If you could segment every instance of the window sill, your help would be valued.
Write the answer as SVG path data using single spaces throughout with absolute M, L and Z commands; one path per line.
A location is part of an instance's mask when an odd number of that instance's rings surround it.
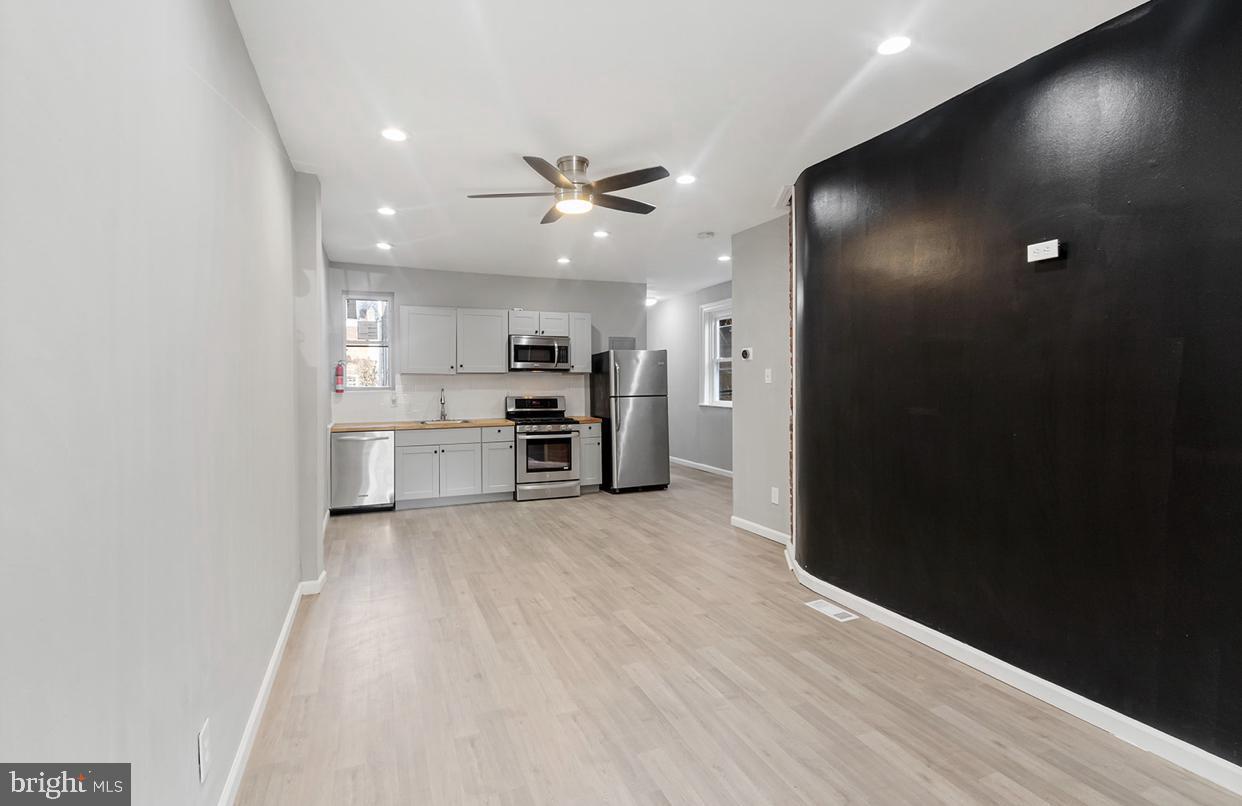
M 732 402 L 702 402 L 698 405 L 701 407 L 708 407 L 728 409 L 732 409 L 733 405 Z

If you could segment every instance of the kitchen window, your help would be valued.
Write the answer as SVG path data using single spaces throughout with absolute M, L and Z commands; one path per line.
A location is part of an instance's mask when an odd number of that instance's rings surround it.
M 703 332 L 703 346 L 702 405 L 726 407 L 732 407 L 733 400 L 732 391 L 732 303 L 730 299 L 701 306 L 701 313 Z
M 347 389 L 393 389 L 391 347 L 391 317 L 393 302 L 392 295 L 374 294 L 356 294 L 347 292 L 344 299 L 345 311 L 344 346 L 345 372 L 345 385 Z

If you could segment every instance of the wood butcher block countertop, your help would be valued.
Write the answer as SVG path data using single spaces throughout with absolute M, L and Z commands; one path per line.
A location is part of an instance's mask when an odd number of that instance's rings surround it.
M 512 421 L 505 419 L 486 418 L 482 419 L 474 419 L 459 423 L 424 423 L 420 421 L 377 422 L 359 423 L 342 423 L 334 424 L 331 429 L 332 433 L 367 431 L 430 430 L 494 427 L 505 427 L 514 425 Z
M 331 433 L 359 432 L 364 431 L 433 430 L 467 428 L 508 427 L 515 425 L 511 420 L 494 418 L 471 419 L 461 423 L 426 423 L 419 421 L 373 422 L 355 423 L 335 423 L 331 428 Z M 601 418 L 585 416 L 570 416 L 581 424 L 602 423 Z

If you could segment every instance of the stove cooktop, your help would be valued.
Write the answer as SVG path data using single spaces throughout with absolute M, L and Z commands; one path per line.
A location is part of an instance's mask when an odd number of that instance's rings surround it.
M 510 415 L 506 418 L 509 419 L 517 425 L 566 425 L 577 424 L 576 420 L 566 417 L 521 417 Z

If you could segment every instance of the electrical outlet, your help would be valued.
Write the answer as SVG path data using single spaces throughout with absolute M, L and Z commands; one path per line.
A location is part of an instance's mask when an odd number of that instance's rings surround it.
M 1055 239 L 1038 243 L 1027 245 L 1027 259 L 1028 263 L 1055 259 L 1060 256 L 1060 243 L 1059 239 Z
M 198 734 L 198 767 L 200 784 L 205 782 L 208 774 L 211 759 L 210 754 L 210 735 L 209 733 L 210 721 L 208 717 L 204 722 Z
M 777 505 L 779 504 L 779 487 L 772 486 L 770 493 L 770 499 L 772 504 Z
M 765 368 L 764 373 L 764 382 L 767 384 L 771 384 L 773 379 L 772 368 Z

